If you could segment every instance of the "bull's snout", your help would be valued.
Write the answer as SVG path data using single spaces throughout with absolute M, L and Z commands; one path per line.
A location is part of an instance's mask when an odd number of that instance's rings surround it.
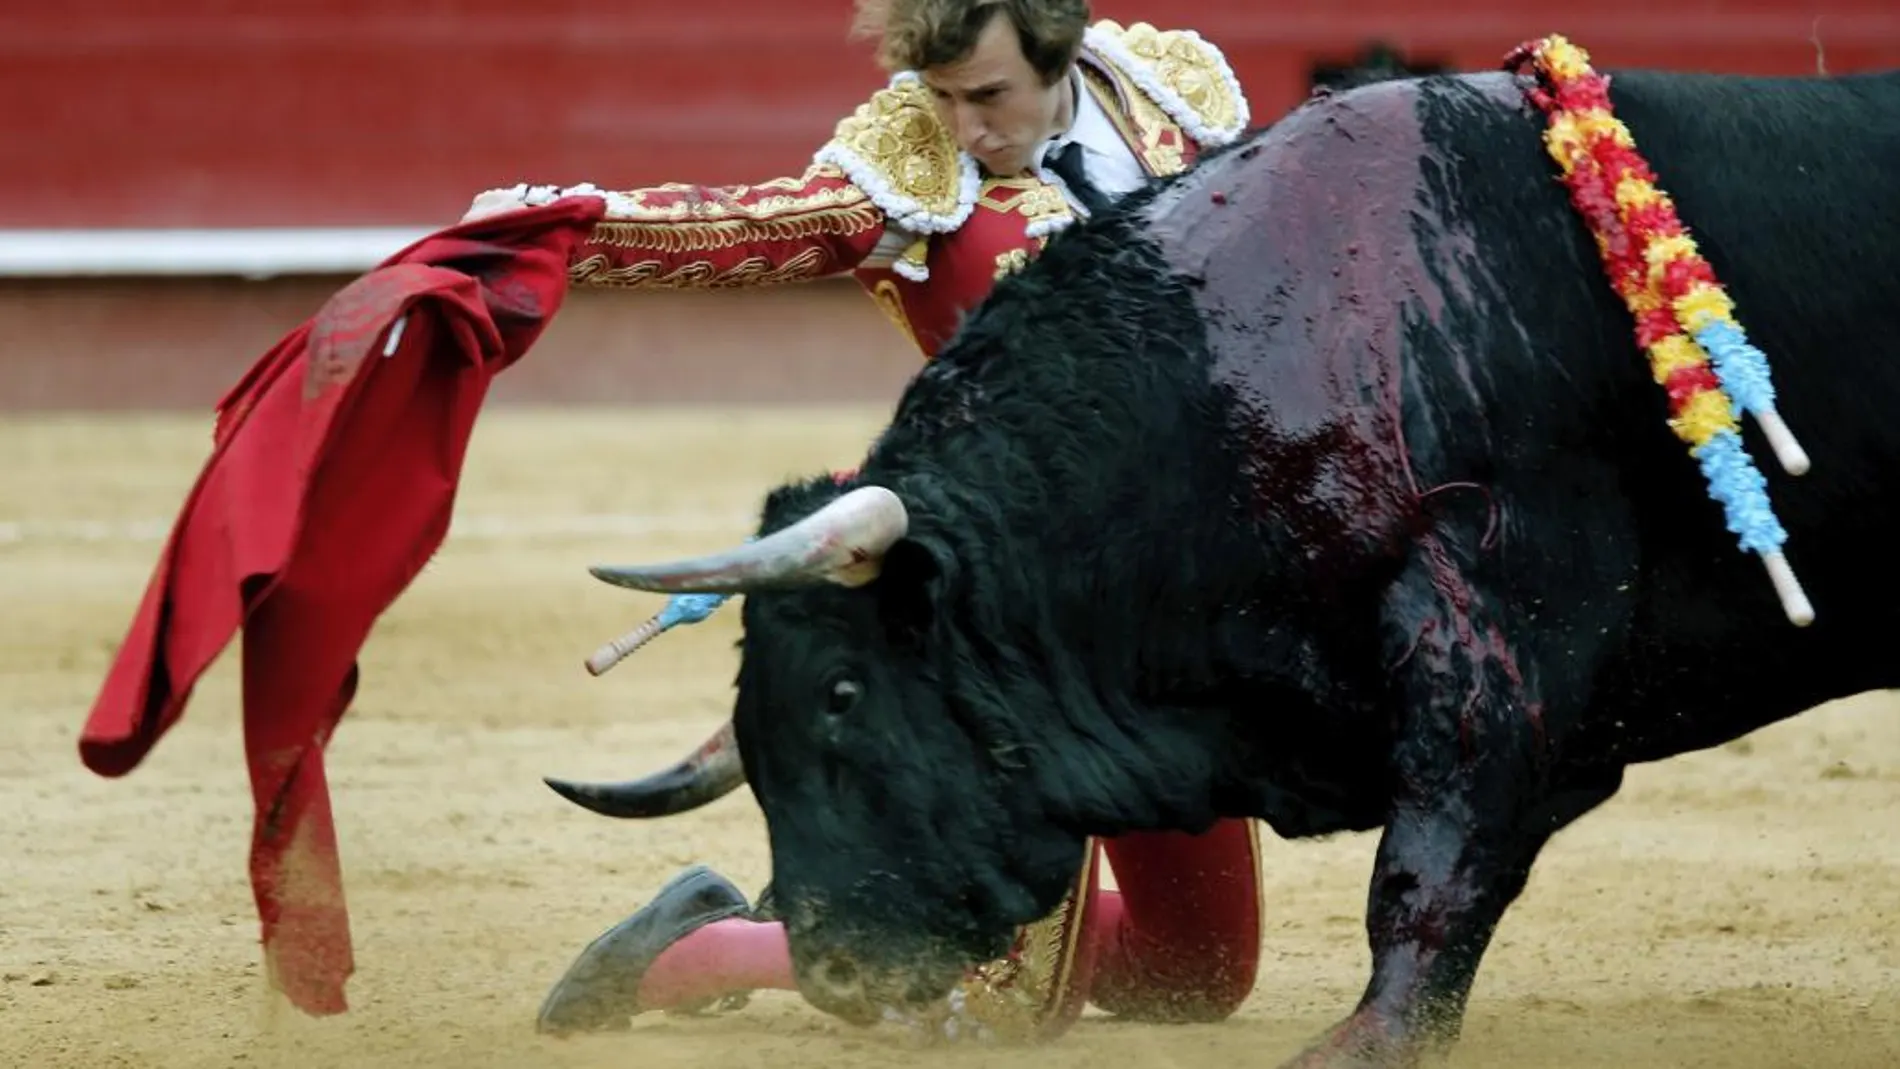
M 798 981 L 803 996 L 817 1009 L 855 1024 L 870 1024 L 878 1021 L 878 1012 L 867 989 L 865 971 L 852 957 L 841 951 L 830 951 L 799 973 Z

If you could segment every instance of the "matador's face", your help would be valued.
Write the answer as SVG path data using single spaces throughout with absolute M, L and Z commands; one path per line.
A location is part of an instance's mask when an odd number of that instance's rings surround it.
M 1029 168 L 1037 146 L 1067 124 L 1072 114 L 1070 79 L 1064 78 L 1047 86 L 1024 55 L 1014 25 L 999 7 L 965 59 L 922 70 L 922 79 L 932 91 L 941 120 L 953 131 L 958 143 L 992 175 L 1016 176 Z

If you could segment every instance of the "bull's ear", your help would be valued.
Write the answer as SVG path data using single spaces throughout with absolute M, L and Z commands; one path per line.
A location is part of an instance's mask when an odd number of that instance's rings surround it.
M 875 587 L 878 597 L 880 614 L 887 631 L 895 640 L 909 641 L 922 639 L 934 628 L 941 615 L 952 565 L 945 548 L 938 543 L 904 537 L 886 551 Z

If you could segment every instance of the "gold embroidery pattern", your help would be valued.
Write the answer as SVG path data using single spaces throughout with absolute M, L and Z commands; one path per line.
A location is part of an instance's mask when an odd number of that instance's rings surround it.
M 880 226 L 884 218 L 876 208 L 867 202 L 848 207 L 823 209 L 779 218 L 741 218 L 663 223 L 605 221 L 596 225 L 589 242 L 612 247 L 649 249 L 670 254 L 720 249 L 765 242 L 800 240 L 816 236 L 852 236 Z
M 1178 31 L 1160 31 L 1148 23 L 1135 22 L 1124 30 L 1105 19 L 1101 28 L 1117 34 L 1130 53 L 1150 64 L 1157 79 L 1180 97 L 1207 125 L 1219 129 L 1232 129 L 1239 121 L 1240 105 L 1222 78 L 1214 57 L 1191 38 Z
M 707 251 L 764 242 L 800 240 L 817 236 L 853 236 L 882 225 L 883 217 L 861 189 L 843 180 L 842 172 L 826 165 L 813 165 L 799 178 L 778 179 L 753 185 L 706 188 L 679 182 L 609 195 L 609 214 L 591 233 L 590 242 L 610 247 L 648 249 L 667 254 Z M 821 179 L 838 179 L 840 184 L 810 188 Z M 783 190 L 779 194 L 746 199 L 758 193 Z
M 1031 221 L 1053 217 L 1069 218 L 1073 214 L 1060 191 L 1036 178 L 1002 178 L 993 177 L 985 179 L 980 189 L 976 204 L 1000 212 L 1016 211 Z
M 888 278 L 879 280 L 871 290 L 870 295 L 876 305 L 914 345 L 921 349 L 904 308 L 895 283 Z
M 927 262 L 930 248 L 928 236 L 922 236 L 908 244 L 899 257 L 899 261 L 918 269 L 927 271 Z
M 1085 843 L 1085 861 L 1070 892 L 1050 915 L 1021 929 L 1016 947 L 1010 955 L 976 968 L 964 985 L 967 1013 L 1005 1039 L 1020 1041 L 1031 1038 L 1060 1006 L 1070 980 L 1075 953 L 1088 922 L 1085 906 L 1089 891 L 1096 879 L 1095 840 Z
M 767 257 L 751 256 L 723 270 L 709 261 L 697 261 L 685 264 L 663 274 L 667 264 L 659 259 L 615 266 L 605 255 L 592 255 L 574 263 L 569 270 L 569 284 L 601 287 L 675 289 L 680 288 L 726 288 L 767 286 L 818 278 L 824 271 L 828 257 L 822 248 L 808 248 L 776 266 Z
M 827 209 L 848 209 L 869 203 L 866 193 L 850 183 L 840 168 L 826 164 L 812 164 L 800 177 L 775 179 L 750 185 L 706 187 L 685 183 L 665 183 L 641 189 L 611 193 L 608 197 L 609 209 L 603 225 L 629 223 L 708 222 L 727 220 L 764 220 L 795 213 Z M 808 188 L 822 180 L 832 180 L 840 184 Z M 753 193 L 778 193 L 748 200 Z M 717 194 L 712 198 L 694 195 L 709 191 Z
M 923 211 L 946 216 L 957 210 L 961 179 L 958 151 L 953 135 L 938 119 L 927 88 L 918 80 L 902 80 L 876 93 L 835 126 L 832 144 L 865 164 L 890 191 L 916 203 Z
M 1005 212 L 1016 209 L 1024 195 L 1039 189 L 1049 188 L 1038 179 L 1025 177 L 1010 178 L 986 177 L 980 185 L 976 205 L 998 212 Z
M 1028 262 L 1028 252 L 1023 249 L 1011 249 L 997 255 L 995 261 L 994 279 L 998 281 L 1022 269 Z
M 1180 142 L 1183 135 L 1179 128 L 1165 112 L 1146 95 L 1136 94 L 1133 109 L 1140 134 L 1141 151 L 1158 175 L 1172 175 L 1182 170 L 1185 164 Z
M 1259 827 L 1259 820 L 1248 819 L 1246 823 L 1249 833 L 1249 844 L 1255 878 L 1254 886 L 1257 911 L 1258 932 L 1267 932 L 1267 918 L 1265 896 L 1264 863 L 1261 846 Z
M 1170 116 L 1123 73 L 1110 66 L 1105 73 L 1091 65 L 1083 65 L 1085 85 L 1097 95 L 1112 123 L 1133 152 L 1139 156 L 1152 175 L 1171 175 L 1183 169 L 1184 157 L 1180 147 L 1181 132 Z

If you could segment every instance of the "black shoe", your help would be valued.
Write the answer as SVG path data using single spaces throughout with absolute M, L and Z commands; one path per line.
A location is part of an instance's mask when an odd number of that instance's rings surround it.
M 665 949 L 706 924 L 751 913 L 747 899 L 731 882 L 704 865 L 693 865 L 671 879 L 651 902 L 592 941 L 550 990 L 537 1015 L 537 1032 L 560 1035 L 577 1032 L 626 1030 L 629 1016 L 643 1012 L 636 1000 L 643 975 Z

